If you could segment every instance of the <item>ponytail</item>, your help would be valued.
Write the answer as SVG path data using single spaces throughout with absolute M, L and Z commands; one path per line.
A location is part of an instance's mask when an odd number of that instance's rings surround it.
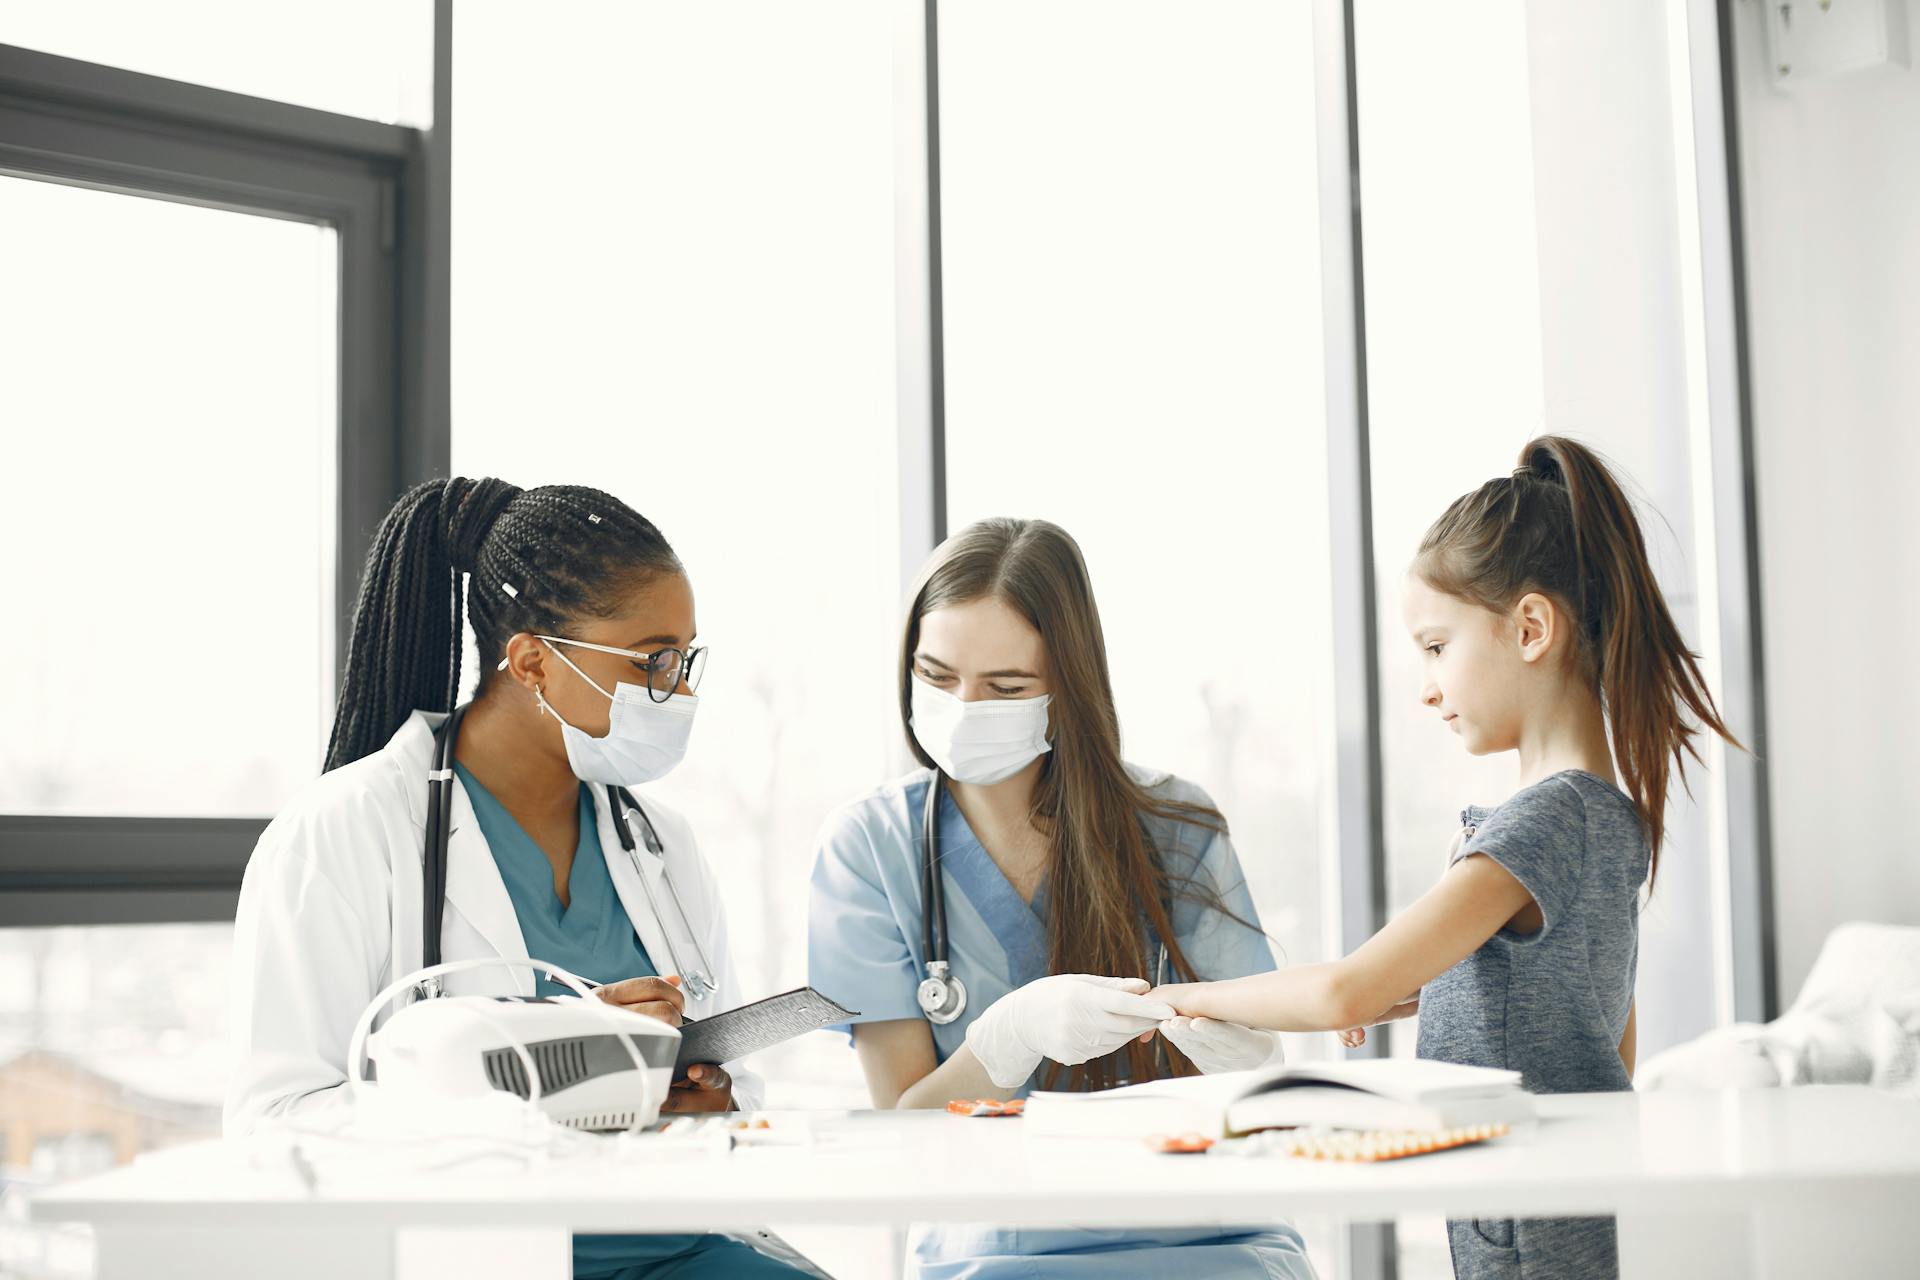
M 1415 562 L 1416 572 L 1437 589 L 1499 612 L 1535 590 L 1554 599 L 1574 623 L 1576 669 L 1599 698 L 1605 713 L 1616 767 L 1652 846 L 1649 887 L 1657 870 L 1670 777 L 1676 772 L 1685 785 L 1686 756 L 1701 761 L 1695 740 L 1702 726 L 1739 747 L 1719 715 L 1693 652 L 1687 648 L 1656 581 L 1637 517 L 1615 476 L 1594 452 L 1570 438 L 1548 435 L 1528 442 L 1514 471 L 1457 500 L 1426 534 Z
M 397 501 L 373 536 L 356 601 L 350 643 L 324 766 L 329 771 L 379 750 L 416 710 L 448 712 L 459 694 L 463 643 L 461 616 L 465 609 L 483 658 L 504 655 L 506 641 L 521 631 L 558 635 L 581 617 L 607 616 L 619 610 L 621 594 L 655 573 L 681 571 L 680 562 L 655 526 L 616 498 L 591 488 L 561 485 L 524 490 L 498 479 L 455 479 L 418 483 Z M 493 673 L 483 665 L 481 688 Z

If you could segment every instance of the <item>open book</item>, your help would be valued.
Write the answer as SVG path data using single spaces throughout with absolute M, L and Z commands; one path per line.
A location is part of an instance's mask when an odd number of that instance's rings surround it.
M 1533 1118 L 1532 1098 L 1520 1086 L 1520 1073 L 1424 1060 L 1374 1059 L 1306 1063 L 1150 1082 L 1096 1093 L 1035 1092 L 1028 1100 L 1023 1124 L 1030 1135 L 1141 1137 L 1156 1134 L 1194 1132 L 1217 1137 L 1263 1129 L 1306 1125 L 1358 1129 L 1427 1130 L 1524 1121 Z

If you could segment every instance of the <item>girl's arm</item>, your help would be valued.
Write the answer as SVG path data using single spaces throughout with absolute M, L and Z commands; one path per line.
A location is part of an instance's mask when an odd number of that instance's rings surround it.
M 1371 1024 L 1410 1000 L 1408 995 L 1471 954 L 1534 899 L 1513 875 L 1484 854 L 1472 854 L 1452 866 L 1437 885 L 1347 958 L 1221 982 L 1168 985 L 1148 994 L 1165 1001 L 1183 1013 L 1285 1031 L 1343 1030 Z
M 1636 1025 L 1637 999 L 1630 1001 L 1628 1017 L 1622 1039 L 1619 1046 L 1619 1053 L 1629 1078 L 1634 1074 L 1637 1048 Z
M 997 1088 L 969 1047 L 963 1044 L 943 1063 L 938 1063 L 931 1030 L 926 1020 L 915 1018 L 855 1024 L 853 1031 L 854 1043 L 876 1109 L 936 1109 L 955 1099 L 1013 1098 L 1019 1090 Z
M 1394 1006 L 1373 1021 L 1377 1024 L 1413 1017 L 1419 1013 L 1419 996 L 1416 992 L 1411 998 Z M 1367 1037 L 1365 1025 L 1339 1031 L 1339 1037 L 1344 1047 L 1355 1048 L 1365 1044 Z

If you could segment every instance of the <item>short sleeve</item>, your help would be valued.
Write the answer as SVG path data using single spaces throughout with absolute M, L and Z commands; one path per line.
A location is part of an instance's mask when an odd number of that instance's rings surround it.
M 810 985 L 858 1015 L 852 1022 L 881 1021 L 922 1017 L 916 998 L 918 977 L 912 952 L 904 937 L 871 834 L 857 807 L 830 818 L 819 837 L 809 891 L 808 968 Z M 916 904 L 901 904 L 916 912 Z
M 1534 934 L 1509 936 L 1536 940 L 1547 935 L 1570 911 L 1583 877 L 1586 843 L 1586 804 L 1576 788 L 1564 778 L 1552 778 L 1521 791 L 1494 810 L 1464 843 L 1458 857 L 1484 853 L 1513 875 L 1534 899 L 1543 916 L 1543 927 Z
M 1264 932 L 1232 840 L 1223 832 L 1214 832 L 1190 870 L 1191 883 L 1174 907 L 1174 921 L 1181 948 L 1199 981 L 1223 980 L 1271 971 L 1276 967 L 1270 942 Z

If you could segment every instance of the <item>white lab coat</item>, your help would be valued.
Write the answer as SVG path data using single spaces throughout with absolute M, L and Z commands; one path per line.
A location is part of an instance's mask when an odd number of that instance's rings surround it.
M 223 1122 L 229 1138 L 246 1134 L 263 1118 L 347 1103 L 347 1043 L 368 1002 L 391 982 L 421 966 L 426 785 L 435 731 L 446 715 L 416 711 L 381 751 L 321 776 L 263 831 L 245 873 L 236 920 L 230 1018 L 236 1059 L 229 1077 Z M 636 860 L 622 847 L 604 787 L 592 787 L 601 847 L 613 884 L 640 941 L 662 976 L 676 976 L 673 957 L 695 965 L 704 953 L 719 989 L 705 1000 L 687 999 L 687 1017 L 706 1017 L 742 1004 L 717 885 L 684 818 L 656 801 L 641 798 L 666 853 L 656 857 L 636 834 Z M 517 916 L 463 786 L 455 785 L 447 854 L 447 900 L 442 927 L 443 961 L 495 956 L 528 959 Z M 446 976 L 445 994 L 532 995 L 536 987 L 533 970 L 502 966 Z M 725 1232 L 813 1277 L 826 1275 L 769 1230 Z M 757 1110 L 765 1096 L 759 1076 L 728 1062 L 736 1107 Z M 669 872 L 690 928 L 699 933 L 702 952 L 692 948 L 664 880 Z M 656 917 L 638 877 L 644 873 L 667 918 Z
M 426 782 L 435 730 L 445 715 L 417 711 L 379 752 L 323 775 L 269 825 L 256 846 L 244 877 L 236 923 L 231 1016 L 236 1058 L 225 1101 L 225 1128 L 230 1137 L 245 1133 L 264 1117 L 344 1102 L 348 1040 L 366 1005 L 382 988 L 421 965 Z M 708 1016 L 742 1003 L 717 887 L 686 820 L 656 801 L 641 798 L 666 851 L 662 860 L 636 838 L 636 852 L 666 920 L 653 914 L 633 859 L 621 845 L 604 788 L 593 788 L 600 842 L 614 886 L 638 936 L 663 977 L 673 972 L 672 957 L 699 964 L 663 880 L 668 871 L 720 989 L 705 1001 L 688 1000 L 688 1017 Z M 528 957 L 514 908 L 463 787 L 456 785 L 447 856 L 447 902 L 443 921 L 442 958 Z M 445 978 L 447 994 L 534 994 L 534 972 L 503 966 Z M 728 1063 L 739 1108 L 758 1108 L 764 1094 L 759 1077 Z

